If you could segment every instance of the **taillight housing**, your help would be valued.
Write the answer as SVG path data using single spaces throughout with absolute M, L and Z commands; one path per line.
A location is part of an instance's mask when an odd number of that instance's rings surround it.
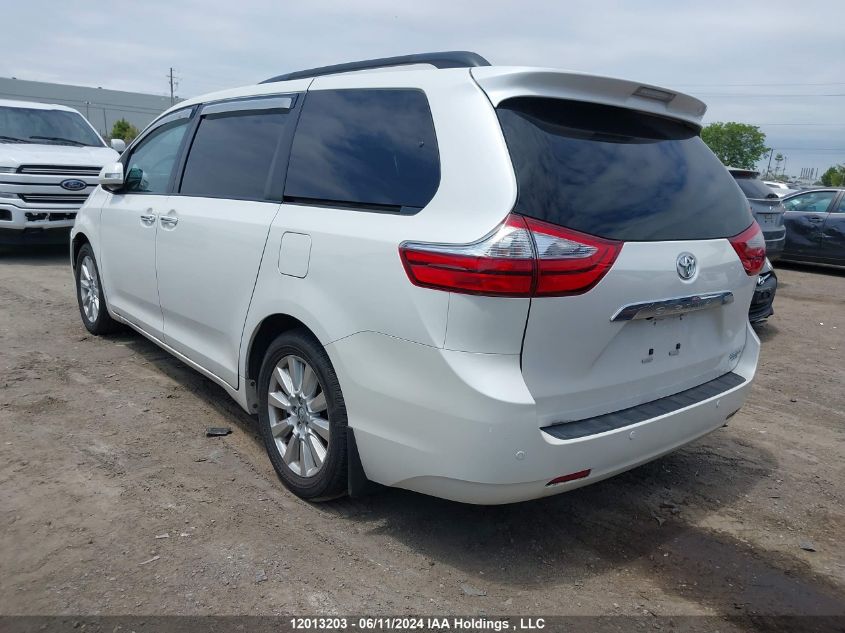
M 766 257 L 766 248 L 764 236 L 758 224 L 755 219 L 748 228 L 741 233 L 728 239 L 739 257 L 746 272 L 750 276 L 758 275 L 764 266 Z
M 612 266 L 622 247 L 622 242 L 600 238 L 511 213 L 497 229 L 477 242 L 460 245 L 405 242 L 400 247 L 400 256 L 409 278 L 415 285 L 454 292 L 492 296 L 525 297 L 574 295 L 584 293 L 596 285 Z

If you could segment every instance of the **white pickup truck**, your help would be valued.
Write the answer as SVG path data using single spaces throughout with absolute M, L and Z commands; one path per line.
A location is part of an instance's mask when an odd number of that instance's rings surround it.
M 66 106 L 18 101 L 0 100 L 0 245 L 66 243 L 78 210 L 97 185 L 98 174 L 104 165 L 114 163 L 125 146 L 122 140 L 114 139 L 110 149 L 97 132 L 79 112 Z

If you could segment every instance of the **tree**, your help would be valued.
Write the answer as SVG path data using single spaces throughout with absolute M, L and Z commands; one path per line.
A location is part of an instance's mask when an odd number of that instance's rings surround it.
M 132 141 L 139 134 L 139 130 L 125 119 L 121 118 L 116 121 L 113 126 L 110 137 L 113 138 L 118 138 L 123 140 L 128 143 Z
M 700 134 L 703 140 L 723 163 L 727 166 L 749 169 L 754 169 L 755 165 L 769 150 L 765 144 L 765 134 L 756 126 L 734 122 L 718 122 L 705 126 Z
M 823 185 L 829 187 L 837 187 L 845 185 L 845 165 L 836 165 L 829 168 L 823 173 L 820 179 Z

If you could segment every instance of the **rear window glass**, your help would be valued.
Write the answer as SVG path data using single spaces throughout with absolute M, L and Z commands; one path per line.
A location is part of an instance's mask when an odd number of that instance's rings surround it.
M 754 177 L 747 177 L 734 175 L 736 182 L 747 198 L 752 199 L 758 199 L 777 198 L 777 194 L 773 192 L 771 188 L 762 181 Z
M 397 212 L 412 212 L 425 206 L 435 194 L 440 180 L 439 153 L 431 115 L 426 97 L 421 91 L 405 89 L 352 89 L 308 92 L 293 143 L 285 188 L 285 198 L 292 202 L 310 202 Z
M 632 241 L 711 239 L 736 235 L 753 222 L 748 206 L 727 170 L 705 145 L 694 129 L 674 121 L 621 108 L 559 99 L 527 97 L 506 100 L 496 108 L 516 173 L 518 194 L 515 210 L 523 214 L 597 236 Z
M 259 110 L 204 116 L 201 120 L 189 152 L 181 182 L 180 193 L 192 196 L 263 200 L 265 196 L 265 188 L 275 153 L 288 113 L 270 110 Z

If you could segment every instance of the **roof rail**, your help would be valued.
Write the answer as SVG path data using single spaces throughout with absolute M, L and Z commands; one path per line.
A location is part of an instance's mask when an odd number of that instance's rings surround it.
M 446 51 L 415 54 L 358 61 L 297 71 L 273 77 L 260 82 L 262 84 L 362 70 L 404 65 L 429 64 L 437 68 L 462 68 L 484 66 L 490 66 L 489 62 L 484 58 L 476 53 L 468 51 Z

